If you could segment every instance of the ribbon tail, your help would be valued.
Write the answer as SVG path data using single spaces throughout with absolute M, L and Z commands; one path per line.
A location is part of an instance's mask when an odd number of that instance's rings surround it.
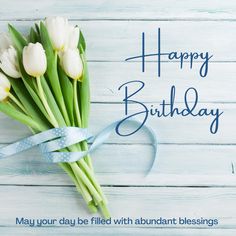
M 92 143 L 88 151 L 78 152 L 67 153 L 53 152 L 49 153 L 50 157 L 50 160 L 55 163 L 58 162 L 74 162 L 79 160 L 92 152 L 101 146 L 104 142 L 108 140 L 111 134 L 115 129 L 118 124 L 119 124 L 120 120 L 115 122 L 114 122 L 103 129 L 94 136 L 87 139 L 87 141 L 92 142 Z M 151 138 L 151 142 L 154 149 L 154 153 L 151 164 L 147 171 L 146 176 L 151 172 L 153 168 L 157 158 L 157 139 L 155 133 L 153 129 L 146 125 L 142 126 L 145 128 Z M 130 119 L 129 122 L 140 124 L 140 121 L 134 119 Z
M 121 120 L 114 122 L 102 130 L 95 136 L 87 140 L 93 142 L 89 150 L 85 153 L 84 153 L 83 157 L 85 156 L 96 149 L 100 146 L 107 140 L 108 140 L 111 134 L 115 129 Z M 142 126 L 145 128 L 151 138 L 151 142 L 154 150 L 154 153 L 151 164 L 147 171 L 146 176 L 152 171 L 155 163 L 157 159 L 157 140 L 156 135 L 153 129 L 150 127 L 146 125 Z M 140 124 L 141 122 L 137 120 L 133 119 L 130 119 L 129 122 Z
M 95 150 L 100 146 L 107 140 L 108 140 L 111 134 L 115 129 L 115 128 L 117 125 L 119 121 L 115 121 L 117 122 L 114 122 L 106 127 L 98 133 L 93 137 L 87 140 L 90 141 L 92 142 L 91 148 L 90 146 L 89 152 L 91 152 Z
M 147 171 L 146 175 L 144 176 L 148 176 L 153 169 L 155 163 L 157 159 L 157 140 L 155 132 L 153 129 L 145 124 L 144 123 L 143 128 L 146 130 L 149 135 L 151 139 L 151 143 L 153 147 L 154 151 L 154 155 L 153 155 L 151 164 Z M 141 122 L 133 118 L 127 121 L 134 123 L 139 124 L 141 123 Z
M 151 127 L 144 125 L 146 126 L 144 126 L 150 135 L 150 136 L 152 140 L 152 144 L 154 151 L 154 153 L 152 161 L 150 166 L 146 174 L 146 176 L 150 174 L 153 169 L 154 166 L 157 159 L 157 140 L 156 135 L 154 131 Z

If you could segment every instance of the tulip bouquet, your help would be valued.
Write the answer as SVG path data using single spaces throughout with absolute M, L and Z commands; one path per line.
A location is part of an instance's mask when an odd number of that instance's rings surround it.
M 86 44 L 82 33 L 78 27 L 70 25 L 67 19 L 60 17 L 49 17 L 32 27 L 28 36 L 25 37 L 11 25 L 9 25 L 9 34 L 1 34 L 0 39 L 0 111 L 28 126 L 34 134 L 56 127 L 67 127 L 72 126 L 86 128 L 88 124 L 90 101 L 89 81 L 86 58 Z M 89 155 L 88 155 L 76 162 L 69 163 L 67 162 L 59 163 L 60 167 L 70 176 L 86 203 L 90 211 L 94 213 L 100 210 L 104 217 L 109 217 L 109 213 L 107 207 L 107 201 L 98 182 L 95 177 L 91 160 Z M 88 150 L 88 145 L 86 141 L 71 146 L 58 151 L 69 152 L 76 152 Z

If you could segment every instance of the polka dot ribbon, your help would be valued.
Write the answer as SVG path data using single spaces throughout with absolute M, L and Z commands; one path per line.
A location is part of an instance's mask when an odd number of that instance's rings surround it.
M 41 151 L 43 155 L 47 161 L 52 163 L 67 162 L 74 162 L 86 156 L 99 147 L 104 143 L 115 130 L 120 123 L 120 121 L 116 121 L 105 128 L 99 132 L 94 136 L 90 133 L 88 129 L 73 127 L 54 128 L 31 136 L 6 146 L 0 149 L 0 159 L 4 159 L 11 156 L 39 145 Z M 86 141 L 92 144 L 87 151 L 73 152 L 63 151 L 62 149 L 66 148 L 82 141 Z M 152 144 L 154 148 L 154 153 L 151 166 L 148 172 L 150 172 L 154 164 L 157 154 L 157 141 L 156 136 L 154 132 L 151 128 L 144 125 L 143 127 L 147 130 L 152 140 Z M 129 120 L 133 123 L 137 123 L 140 124 L 140 122 L 135 120 Z

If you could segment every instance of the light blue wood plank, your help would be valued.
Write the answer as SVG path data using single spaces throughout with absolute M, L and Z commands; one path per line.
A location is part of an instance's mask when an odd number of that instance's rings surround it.
M 204 103 L 211 102 L 223 103 L 225 102 L 236 103 L 236 96 L 235 63 L 212 63 L 209 67 L 209 73 L 208 78 L 200 79 L 198 75 L 198 66 L 194 67 L 193 70 L 189 70 L 187 66 L 181 71 L 178 70 L 179 66 L 175 63 L 164 63 L 162 66 L 163 77 L 159 80 L 156 76 L 156 63 L 148 63 L 148 70 L 144 73 L 141 72 L 141 63 L 137 62 L 133 63 L 123 62 L 89 62 L 89 68 L 91 91 L 91 98 L 92 102 L 117 102 L 121 103 L 124 98 L 124 91 L 119 91 L 118 88 L 126 82 L 134 80 L 141 80 L 145 82 L 145 87 L 142 92 L 138 93 L 134 98 L 144 102 L 160 102 L 169 96 L 171 86 L 175 85 L 177 90 L 176 97 L 176 102 L 183 103 L 183 97 L 186 90 L 190 87 L 194 87 L 198 90 L 199 96 L 199 101 Z M 130 89 L 135 89 L 135 86 L 130 86 Z
M 219 224 L 210 228 L 228 228 L 235 229 L 236 214 L 235 207 L 236 188 L 140 188 L 128 187 L 130 188 L 103 188 L 109 200 L 109 207 L 113 218 L 128 217 L 135 219 L 141 217 L 150 219 L 159 217 L 168 218 L 178 217 L 197 218 L 218 218 Z M 63 217 L 70 218 L 88 218 L 93 217 L 87 211 L 81 198 L 72 187 L 27 187 L 1 186 L 0 197 L 1 216 L 0 217 L 1 226 L 15 226 L 15 217 L 36 218 L 59 218 Z M 161 225 L 165 228 L 202 228 L 209 229 L 208 225 L 195 226 L 187 225 L 183 226 L 179 225 Z M 148 228 L 158 228 L 158 225 L 148 225 Z M 137 226 L 128 224 L 128 228 Z M 141 229 L 146 226 L 140 225 Z
M 0 232 L 4 235 L 15 236 L 16 234 L 20 236 L 27 236 L 33 234 L 39 236 L 49 235 L 49 236 L 53 235 L 64 236 L 76 236 L 81 235 L 92 236 L 96 235 L 97 236 L 113 236 L 114 234 L 117 236 L 130 236 L 137 235 L 154 236 L 158 235 L 167 236 L 200 236 L 198 235 L 205 236 L 235 236 L 236 230 L 232 229 L 160 229 L 154 228 L 156 229 L 146 228 L 126 228 L 118 227 L 112 228 L 98 227 L 88 228 L 78 227 L 74 228 L 68 227 L 62 228 L 64 227 L 48 227 L 40 228 L 6 227 L 1 227 Z
M 236 136 L 232 135 L 232 134 L 236 133 L 236 127 L 234 123 L 234 119 L 236 116 L 236 106 L 235 104 L 199 103 L 198 108 L 216 109 L 220 109 L 220 111 L 224 111 L 224 113 L 219 120 L 219 131 L 215 134 L 211 134 L 209 128 L 214 118 L 210 116 L 206 117 L 191 117 L 187 116 L 185 117 L 175 116 L 174 118 L 170 117 L 161 118 L 149 117 L 147 124 L 152 127 L 157 134 L 159 143 L 192 143 L 225 144 L 236 144 Z M 125 108 L 123 104 L 92 104 L 91 109 L 90 130 L 95 134 L 109 124 L 124 117 Z M 30 131 L 24 126 L 4 115 L 0 113 L 0 143 L 7 143 L 15 141 L 30 134 Z M 114 133 L 107 142 L 110 143 L 149 143 L 151 142 L 145 130 L 141 130 L 134 135 L 127 137 L 121 137 Z M 130 114 L 137 112 L 139 108 L 131 104 L 129 107 Z M 183 104 L 176 105 L 180 109 L 184 109 Z M 127 128 L 134 130 L 135 126 L 129 125 Z M 143 116 L 138 119 L 142 120 Z
M 129 81 L 136 80 L 141 80 L 145 82 L 145 87 L 142 92 L 135 95 L 135 99 L 145 102 L 160 102 L 165 98 L 169 96 L 171 86 L 175 85 L 177 90 L 175 100 L 183 103 L 183 97 L 186 90 L 190 87 L 194 87 L 198 90 L 200 102 L 236 102 L 236 96 L 235 63 L 211 63 L 209 66 L 209 73 L 207 77 L 203 79 L 199 79 L 199 63 L 195 65 L 191 71 L 187 65 L 180 71 L 178 63 L 163 63 L 161 68 L 162 70 L 162 77 L 157 79 L 156 63 L 148 63 L 145 74 L 141 72 L 141 62 L 132 63 L 124 62 L 90 62 L 89 67 L 92 96 L 92 102 L 121 102 L 124 98 L 124 91 L 119 91 L 118 88 L 123 84 Z M 137 89 L 137 86 L 130 86 L 130 89 Z
M 88 60 L 111 61 L 124 61 L 126 58 L 139 55 L 141 51 L 141 33 L 146 31 L 146 39 L 147 45 L 146 47 L 147 53 L 152 53 L 156 52 L 157 37 L 156 33 L 159 26 L 161 29 L 162 39 L 162 48 L 163 52 L 180 51 L 184 52 L 188 51 L 197 52 L 208 52 L 214 56 L 211 61 L 236 61 L 235 54 L 231 52 L 236 51 L 235 38 L 234 28 L 236 27 L 236 22 L 212 22 L 170 21 L 118 21 L 74 21 L 74 24 L 78 24 L 82 29 L 86 38 L 88 51 Z M 28 33 L 30 28 L 34 22 L 16 21 L 9 21 L 24 33 Z M 6 31 L 8 21 L 0 21 L 0 31 Z
M 236 146 L 187 145 L 162 145 L 158 146 L 158 159 L 149 177 L 143 178 L 150 165 L 152 154 L 152 147 L 148 145 L 104 145 L 92 155 L 95 171 L 100 183 L 104 185 L 135 185 L 172 186 L 176 185 L 181 186 L 236 186 L 236 176 L 234 173 Z M 20 154 L 14 157 L 0 161 L 0 184 L 23 184 L 44 185 L 71 185 L 73 184 L 66 174 L 55 164 L 50 164 L 45 162 L 39 151 L 34 149 L 32 151 Z
M 74 0 L 67 1 L 59 0 L 49 0 L 51 1 L 43 0 L 37 2 L 25 0 L 21 1 L 13 0 L 14 1 L 1 0 L 1 15 L 0 19 L 21 19 L 42 18 L 46 15 L 61 15 L 69 17 L 73 19 L 150 19 L 189 19 L 193 20 L 198 19 L 235 19 L 236 6 L 234 1 L 226 0 L 227 1 L 214 0 L 214 4 L 209 0 L 191 1 L 183 0 L 185 1 L 169 0 L 164 1 L 158 0 L 149 0 L 147 5 L 146 0 L 124 0 L 116 1 L 94 0 L 96 1 L 88 0 L 82 0 L 78 1 Z
M 155 217 L 157 213 L 166 216 L 181 215 L 191 217 L 219 217 L 220 221 L 219 229 L 215 230 L 203 229 L 164 229 L 92 228 L 67 228 L 33 229 L 0 227 L 0 234 L 5 235 L 26 235 L 34 231 L 35 235 L 75 235 L 79 234 L 94 235 L 95 230 L 98 235 L 128 235 L 159 235 L 235 235 L 235 230 L 228 230 L 222 228 L 235 228 L 235 188 L 135 188 L 104 188 L 113 203 L 111 208 L 113 215 L 118 217 L 123 215 Z M 214 186 L 227 185 L 234 186 L 235 180 L 234 172 L 235 154 L 235 146 L 203 146 L 191 145 L 184 146 L 185 151 L 183 156 L 183 146 L 175 145 L 160 145 L 160 155 L 167 157 L 160 160 L 158 170 L 149 180 L 145 181 L 139 174 L 147 168 L 146 156 L 151 154 L 150 146 L 142 145 L 105 145 L 103 150 L 97 152 L 98 157 L 95 161 L 95 165 L 98 169 L 98 176 L 102 183 L 127 185 L 132 184 L 149 185 L 210 185 Z M 24 19 L 41 18 L 47 15 L 58 14 L 67 16 L 71 19 L 90 19 L 94 20 L 109 19 L 135 19 L 190 20 L 235 20 L 236 4 L 231 1 L 198 1 L 149 1 L 126 1 L 122 0 L 116 3 L 102 0 L 92 1 L 67 1 L 43 0 L 38 3 L 24 0 L 20 2 L 3 0 L 0 12 L 0 19 L 5 21 L 0 24 L 1 29 L 8 19 Z M 38 217 L 50 216 L 55 217 L 61 216 L 62 212 L 69 217 L 80 216 L 89 217 L 83 206 L 81 198 L 76 199 L 74 188 L 66 187 L 1 187 L 0 198 L 5 200 L 0 203 L 1 211 L 0 222 L 1 226 L 14 226 L 14 218 L 16 214 Z M 196 48 L 202 50 L 211 50 L 215 56 L 215 61 L 235 61 L 235 56 L 230 52 L 235 51 L 234 45 L 235 35 L 232 29 L 236 27 L 234 22 L 202 22 L 198 23 L 188 22 L 161 22 L 157 25 L 167 31 L 165 42 L 165 49 L 169 50 L 173 48 L 192 50 Z M 89 60 L 110 61 L 123 61 L 126 57 L 136 53 L 139 49 L 139 45 L 134 43 L 143 29 L 152 35 L 156 28 L 157 22 L 138 22 L 134 23 L 126 22 L 91 22 L 83 21 L 81 25 L 88 39 L 89 50 L 88 54 Z M 179 119 L 174 122 L 170 120 L 150 123 L 160 132 L 160 142 L 195 143 L 219 143 L 223 144 L 236 143 L 233 135 L 235 132 L 233 120 L 235 116 L 235 105 L 219 105 L 228 112 L 222 124 L 222 130 L 220 134 L 213 137 L 204 133 L 208 120 L 196 122 L 190 119 L 184 121 Z M 35 182 L 43 184 L 48 183 L 69 185 L 69 181 L 61 171 L 54 166 L 48 167 L 40 161 L 32 160 L 34 152 L 26 155 L 14 165 L 2 164 L 0 182 L 11 184 L 29 184 Z M 210 78 L 216 78 L 213 86 L 213 79 L 200 84 L 199 81 L 193 82 L 177 82 L 181 92 L 188 86 L 193 84 L 201 89 L 203 102 L 235 102 L 234 64 L 227 64 L 222 68 L 214 64 Z M 111 68 L 104 63 L 104 67 L 92 71 L 92 77 L 97 79 L 92 84 L 92 89 L 97 88 L 93 95 L 93 101 L 100 102 L 112 101 L 119 102 L 121 97 L 114 92 L 120 82 L 119 77 L 123 78 L 122 72 L 129 70 L 138 71 L 133 69 L 138 64 L 132 64 L 132 69 L 122 63 L 120 71 L 115 70 L 118 64 L 111 64 Z M 97 124 L 92 129 L 97 130 L 111 120 L 103 120 L 104 114 L 112 120 L 121 114 L 122 108 L 118 105 L 116 114 L 111 114 L 114 109 L 109 105 L 94 106 L 92 122 Z M 5 119 L 0 116 L 2 121 L 0 129 L 0 141 L 9 143 L 11 134 L 16 139 L 29 134 L 20 126 Z M 170 85 L 173 74 L 169 73 L 165 82 L 158 84 L 158 88 L 164 92 L 155 97 L 150 92 L 157 83 L 151 82 L 147 91 L 149 96 L 144 95 L 146 101 L 159 101 Z M 148 143 L 145 134 L 140 134 L 133 139 L 125 140 L 129 143 Z M 122 155 L 123 160 L 117 155 L 113 155 L 113 162 L 109 162 L 110 153 L 116 149 L 116 154 Z M 17 22 L 25 30 L 30 22 Z M 189 73 L 185 69 L 182 74 L 177 74 L 177 80 Z M 137 78 L 141 75 L 137 72 L 127 75 L 133 78 Z M 125 142 L 114 136 L 109 142 Z M 130 166 L 125 165 L 124 158 L 130 156 Z M 150 51 L 155 44 L 154 36 L 150 40 Z M 174 65 L 163 65 L 171 71 L 175 71 Z M 108 86 L 112 73 L 116 74 L 113 82 Z M 197 41 L 195 32 L 199 33 L 203 40 Z M 227 80 L 227 84 L 223 84 L 221 78 L 222 73 Z M 134 146 L 139 156 L 132 155 Z M 186 38 L 190 41 L 180 41 L 178 37 Z M 12 124 L 16 125 L 14 132 L 10 131 Z M 177 126 L 177 131 L 173 136 L 173 130 Z M 100 87 L 96 84 L 102 80 Z M 179 136 L 181 129 L 185 132 Z M 198 133 L 193 138 L 192 133 Z M 127 47 L 126 51 L 119 50 Z M 44 168 L 38 170 L 39 165 Z M 172 35 L 174 29 L 176 36 Z M 114 43 L 117 47 L 114 51 Z M 182 102 L 179 96 L 178 101 Z M 224 88 L 219 92 L 219 88 Z

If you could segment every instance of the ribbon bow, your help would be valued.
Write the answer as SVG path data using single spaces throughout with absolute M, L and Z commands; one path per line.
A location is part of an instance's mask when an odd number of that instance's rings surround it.
M 40 148 L 43 155 L 47 161 L 52 163 L 69 162 L 74 162 L 79 160 L 87 155 L 92 152 L 103 144 L 109 137 L 116 127 L 120 122 L 120 120 L 109 125 L 99 132 L 94 136 L 90 133 L 88 129 L 84 128 L 72 127 L 54 128 L 28 137 L 16 142 L 6 146 L 0 149 L 0 159 L 4 159 L 13 155 L 32 148 L 39 145 Z M 83 141 L 87 141 L 92 143 L 87 151 L 73 152 L 57 152 L 59 150 Z M 154 164 L 157 154 L 157 141 L 156 136 L 153 130 L 149 126 L 144 125 L 149 134 L 152 139 L 152 144 L 154 148 L 154 153 L 152 163 L 148 171 L 149 174 Z M 141 122 L 135 120 L 131 120 L 128 122 L 139 123 Z

